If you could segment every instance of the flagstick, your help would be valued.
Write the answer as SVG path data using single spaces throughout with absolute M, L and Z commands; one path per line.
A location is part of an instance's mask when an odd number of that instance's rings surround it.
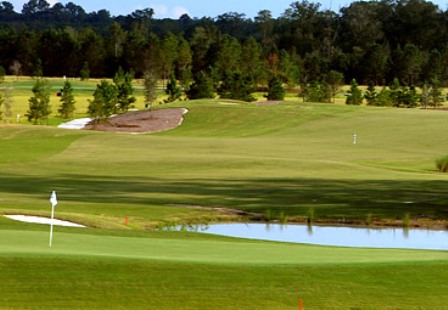
M 54 213 L 54 209 L 55 205 L 53 203 L 52 206 L 51 218 L 50 229 L 50 234 L 49 247 L 53 246 L 52 245 L 53 231 L 53 225 Z
M 51 217 L 50 230 L 50 234 L 49 247 L 53 246 L 52 245 L 53 231 L 54 213 L 54 209 L 58 202 L 57 201 L 56 193 L 57 192 L 53 191 L 50 198 L 50 201 L 52 205 Z

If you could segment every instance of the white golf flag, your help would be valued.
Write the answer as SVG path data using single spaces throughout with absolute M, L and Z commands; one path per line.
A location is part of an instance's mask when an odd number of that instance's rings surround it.
M 50 198 L 50 201 L 52 205 L 51 216 L 50 233 L 50 237 L 49 244 L 50 248 L 52 245 L 53 231 L 54 213 L 54 209 L 58 202 L 57 201 L 56 193 L 57 192 L 53 191 Z
M 52 207 L 55 207 L 56 206 L 58 202 L 57 201 L 56 193 L 57 192 L 53 191 L 50 198 L 50 201 L 52 205 Z

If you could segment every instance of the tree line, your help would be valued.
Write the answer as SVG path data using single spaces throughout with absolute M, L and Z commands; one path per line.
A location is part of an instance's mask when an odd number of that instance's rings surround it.
M 422 0 L 404 0 L 356 1 L 336 12 L 322 8 L 320 3 L 305 0 L 292 2 L 280 17 L 274 18 L 269 10 L 262 10 L 252 19 L 240 13 L 230 12 L 214 17 L 192 18 L 185 14 L 178 19 L 155 19 L 153 8 L 138 10 L 126 16 L 113 16 L 106 10 L 88 13 L 82 7 L 71 2 L 65 5 L 58 3 L 52 6 L 44 0 L 31 0 L 24 4 L 21 13 L 15 12 L 12 4 L 6 1 L 0 2 L 0 66 L 5 73 L 15 75 L 83 77 L 113 77 L 120 67 L 138 77 L 145 78 L 145 84 L 150 85 L 161 79 L 166 87 L 178 80 L 178 87 L 194 96 L 194 91 L 208 91 L 200 83 L 206 80 L 212 90 L 226 94 L 226 88 L 233 79 L 240 79 L 249 91 L 267 87 L 274 77 L 289 88 L 301 87 L 304 96 L 320 95 L 318 90 L 331 96 L 333 84 L 350 83 L 354 79 L 360 84 L 386 85 L 392 86 L 395 80 L 407 87 L 429 85 L 448 86 L 448 13 L 431 2 Z

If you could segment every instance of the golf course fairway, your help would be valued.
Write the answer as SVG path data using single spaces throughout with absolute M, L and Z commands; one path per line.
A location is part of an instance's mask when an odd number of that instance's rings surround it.
M 434 161 L 446 155 L 448 115 L 445 111 L 358 107 L 328 104 L 307 104 L 291 101 L 272 106 L 212 100 L 175 103 L 163 107 L 184 107 L 189 110 L 182 125 L 172 131 L 138 135 L 58 129 L 52 126 L 0 125 L 0 309 L 298 309 L 300 299 L 305 309 L 448 309 L 448 251 L 438 251 L 330 247 L 239 239 L 172 230 L 173 226 L 206 224 L 221 221 L 287 221 L 345 225 L 380 225 L 446 229 L 448 214 L 447 174 L 436 171 Z M 53 245 L 49 247 L 49 225 L 16 222 L 1 215 L 21 214 L 50 217 L 50 197 L 52 191 L 57 192 L 56 218 L 83 224 L 88 228 L 54 227 Z

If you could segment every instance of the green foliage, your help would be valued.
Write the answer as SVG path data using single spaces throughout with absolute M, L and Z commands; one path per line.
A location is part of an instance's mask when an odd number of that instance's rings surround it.
M 430 95 L 432 88 L 425 82 L 422 87 L 421 91 L 420 102 L 422 107 L 426 109 L 430 104 Z
M 404 228 L 409 228 L 410 222 L 410 213 L 405 213 L 403 219 L 402 224 Z
M 396 107 L 413 108 L 417 106 L 419 101 L 420 101 L 420 97 L 418 96 L 414 86 L 406 87 L 400 85 L 399 81 L 396 77 L 390 87 L 390 97 L 392 104 L 392 106 Z
M 374 101 L 374 105 L 377 106 L 389 107 L 392 106 L 391 92 L 385 85 L 378 94 Z
M 4 82 L 6 73 L 5 68 L 4 70 L 3 66 L 0 65 L 0 84 Z
M 436 167 L 438 171 L 443 172 L 448 172 L 448 155 L 443 157 L 442 157 L 436 160 Z
M 111 84 L 106 80 L 102 80 L 100 84 L 98 84 L 95 91 L 93 95 L 94 99 L 89 101 L 88 112 L 91 118 L 95 119 L 95 123 L 101 122 L 102 120 L 106 119 L 111 116 L 116 109 L 118 104 L 117 99 L 118 91 L 115 85 Z
M 165 103 L 173 102 L 180 99 L 182 95 L 182 91 L 180 87 L 177 85 L 177 81 L 173 73 L 170 75 L 170 79 L 167 85 L 166 91 L 165 91 L 168 96 L 168 97 L 165 101 Z
M 251 95 L 252 91 L 251 87 L 252 83 L 249 78 L 245 77 L 240 71 L 234 71 L 236 72 L 225 73 L 223 81 L 218 90 L 218 95 L 219 93 L 220 98 L 229 99 L 239 100 L 249 102 L 256 101 L 256 98 Z
M 35 125 L 44 123 L 47 124 L 48 122 L 48 117 L 51 113 L 50 100 L 50 87 L 46 79 L 37 79 L 32 89 L 33 97 L 29 98 L 29 108 L 26 114 L 28 121 L 33 122 Z
M 377 100 L 378 94 L 375 89 L 375 86 L 373 82 L 370 82 L 366 91 L 364 94 L 364 98 L 366 99 L 368 107 L 369 106 L 377 106 Z
M 346 100 L 346 104 L 351 105 L 361 105 L 363 101 L 363 95 L 361 90 L 359 89 L 357 81 L 354 78 L 351 82 L 350 90 L 348 92 Z
M 113 81 L 117 90 L 117 102 L 118 104 L 117 109 L 121 112 L 127 112 L 132 106 L 132 104 L 136 102 L 136 98 L 133 96 L 134 90 L 132 84 L 133 78 L 133 74 L 130 72 L 125 72 L 120 66 L 114 77 Z M 115 114 L 118 111 L 114 111 Z
M 213 87 L 212 82 L 202 70 L 194 76 L 194 81 L 187 93 L 188 98 L 192 100 L 197 99 L 214 98 L 215 96 L 213 91 Z
M 58 111 L 63 119 L 67 119 L 72 118 L 75 110 L 75 105 L 76 101 L 75 101 L 73 93 L 73 89 L 70 82 L 67 79 L 64 84 L 63 88 L 61 91 L 61 105 Z
M 80 77 L 82 81 L 88 80 L 90 76 L 90 71 L 88 62 L 84 62 L 82 67 L 79 73 L 80 73 Z
M 146 108 L 150 108 L 153 103 L 157 98 L 156 88 L 157 86 L 157 78 L 156 74 L 153 70 L 149 69 L 145 71 L 144 76 L 144 88 L 145 106 Z
M 417 107 L 420 100 L 420 98 L 416 91 L 415 86 L 412 85 L 409 87 L 404 88 L 400 99 L 400 107 L 413 108 Z
M 327 102 L 327 103 L 331 102 L 332 98 L 332 93 L 330 85 L 326 82 L 324 81 L 322 82 L 314 81 L 309 84 L 302 85 L 302 95 L 305 103 L 306 102 Z
M 310 208 L 307 213 L 307 222 L 310 226 L 311 225 L 314 223 L 315 217 L 315 212 L 313 208 Z
M 4 104 L 5 100 L 4 96 L 2 92 L 0 92 L 0 120 L 4 119 L 3 118 L 3 114 L 2 107 Z
M 332 70 L 326 75 L 325 80 L 328 84 L 330 88 L 331 92 L 331 96 L 333 99 L 333 103 L 335 100 L 335 98 L 340 88 L 344 83 L 344 75 L 340 72 L 333 70 Z
M 268 93 L 264 96 L 269 100 L 284 100 L 285 96 L 285 91 L 283 86 L 280 80 L 277 76 L 274 76 L 270 79 L 268 87 Z
M 441 101 L 441 94 L 440 87 L 440 83 L 438 79 L 433 79 L 432 83 L 431 84 L 431 88 L 429 93 L 430 97 L 430 106 L 437 108 L 439 105 Z
M 32 74 L 32 76 L 36 78 L 40 78 L 43 77 L 43 69 L 42 60 L 39 58 L 37 58 L 35 63 L 34 64 Z
M 3 103 L 4 109 L 4 114 L 6 123 L 7 122 L 11 122 L 12 116 L 12 106 L 13 102 L 12 97 L 12 89 L 13 88 L 5 86 L 7 87 L 1 87 L 0 90 L 0 96 L 2 99 L 2 104 L 0 104 L 0 107 Z M 0 112 L 1 115 L 3 113 L 1 112 Z

